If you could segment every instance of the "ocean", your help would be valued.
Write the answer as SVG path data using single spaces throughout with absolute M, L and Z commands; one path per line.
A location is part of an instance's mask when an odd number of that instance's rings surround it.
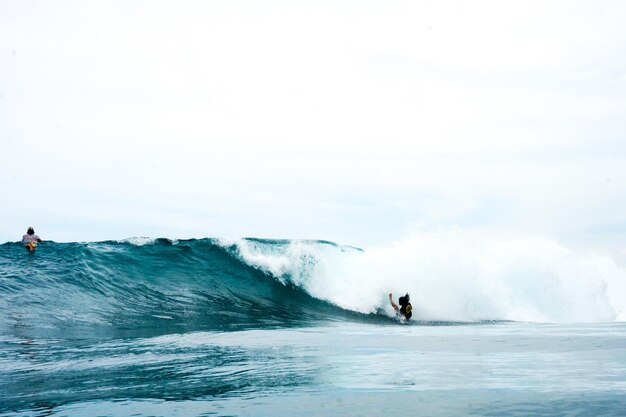
M 32 255 L 19 243 L 0 244 L 0 416 L 397 416 L 626 416 L 626 269 L 607 254 L 572 250 L 546 238 L 469 242 L 460 236 L 424 235 L 366 250 L 325 241 L 249 239 L 198 239 L 182 240 L 133 238 L 122 241 L 71 243 L 44 242 Z M 408 321 L 397 319 L 387 299 L 391 291 L 396 298 L 410 292 L 414 318 Z

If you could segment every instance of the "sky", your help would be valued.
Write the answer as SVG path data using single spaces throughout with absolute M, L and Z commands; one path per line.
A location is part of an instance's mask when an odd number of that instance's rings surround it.
M 541 235 L 573 244 L 626 249 L 626 24 L 626 2 L 618 1 L 131 1 L 0 1 L 0 242 L 17 241 L 30 225 L 44 239 L 59 241 L 94 241 L 142 236 L 175 238 L 252 237 L 327 240 L 364 247 L 399 238 L 414 231 L 459 228 L 480 234 Z

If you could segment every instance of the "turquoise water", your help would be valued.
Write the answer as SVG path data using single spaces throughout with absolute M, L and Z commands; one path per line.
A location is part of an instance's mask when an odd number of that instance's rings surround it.
M 416 415 L 494 415 L 503 416 L 554 415 L 623 416 L 626 409 L 626 326 L 622 324 L 572 325 L 546 325 L 507 323 L 485 325 L 409 326 L 340 323 L 300 328 L 173 334 L 149 338 L 90 341 L 36 340 L 24 338 L 2 338 L 1 376 L 2 410 L 9 415 L 96 416 L 160 415 L 167 416 L 212 415 L 271 416 L 281 414 L 294 416 L 411 414 Z
M 33 256 L 17 244 L 0 245 L 0 415 L 49 416 L 274 416 L 278 415 L 301 416 L 337 415 L 346 416 L 418 415 L 423 416 L 626 416 L 626 323 L 621 321 L 590 323 L 547 323 L 514 321 L 495 316 L 478 321 L 432 320 L 396 321 L 384 302 L 355 297 L 364 305 L 374 305 L 369 310 L 340 307 L 341 301 L 313 297 L 319 272 L 342 266 L 335 260 L 362 255 L 362 251 L 325 242 L 293 242 L 249 240 L 242 244 L 208 240 L 190 241 L 145 241 L 55 244 L 42 245 Z M 352 293 L 341 293 L 341 282 L 334 289 L 347 301 Z M 418 312 L 424 307 L 414 302 Z

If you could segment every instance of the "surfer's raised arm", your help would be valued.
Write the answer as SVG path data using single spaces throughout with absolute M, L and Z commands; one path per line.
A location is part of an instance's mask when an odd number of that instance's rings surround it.
M 395 311 L 399 311 L 399 309 L 398 305 L 394 303 L 392 296 L 392 293 L 389 293 L 389 300 L 391 304 Z

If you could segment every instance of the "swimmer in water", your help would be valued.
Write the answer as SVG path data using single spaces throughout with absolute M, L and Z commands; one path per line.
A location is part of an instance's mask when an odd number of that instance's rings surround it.
M 36 235 L 33 228 L 29 227 L 26 234 L 24 236 L 23 234 L 22 242 L 25 243 L 27 249 L 31 252 L 33 252 L 37 246 L 37 243 L 41 243 L 43 239 L 40 239 L 38 235 Z

